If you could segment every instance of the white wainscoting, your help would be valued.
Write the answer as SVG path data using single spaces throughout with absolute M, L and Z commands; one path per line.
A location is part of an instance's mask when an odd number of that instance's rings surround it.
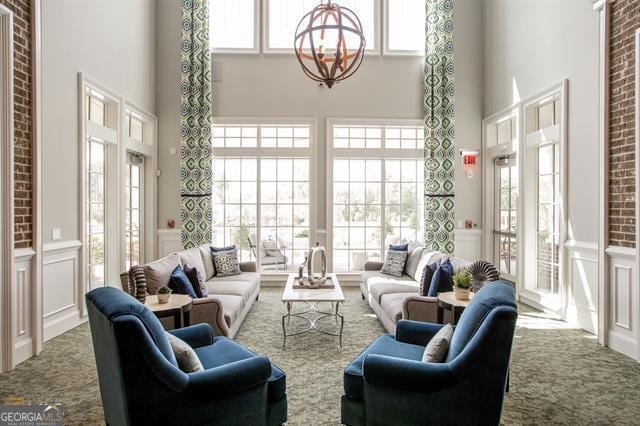
M 567 279 L 569 284 L 568 299 L 566 310 L 566 320 L 579 326 L 583 329 L 592 333 L 597 333 L 598 323 L 598 247 L 597 243 L 581 241 L 567 240 L 565 246 L 567 263 Z
M 32 291 L 33 287 L 32 283 L 33 263 L 35 252 L 32 248 L 14 249 L 14 255 L 13 298 L 14 314 L 13 323 L 14 343 L 13 364 L 15 365 L 35 355 L 34 338 L 34 316 Z
M 177 252 L 182 250 L 181 235 L 180 229 L 159 229 L 157 232 L 157 238 L 158 258 L 164 257 L 172 253 Z
M 636 249 L 630 248 L 609 246 L 606 250 L 609 266 L 608 276 L 609 280 L 608 299 L 609 312 L 607 341 L 609 347 L 635 359 L 640 361 L 638 342 L 638 328 L 640 324 L 640 307 L 638 303 L 639 298 L 638 291 L 638 273 L 636 263 Z
M 483 232 L 481 229 L 456 229 L 454 232 L 455 256 L 470 261 L 480 260 L 482 258 Z
M 43 301 L 44 341 L 51 339 L 87 321 L 83 314 L 84 294 L 81 283 L 80 251 L 82 246 L 81 242 L 76 240 L 44 244 L 43 275 Z

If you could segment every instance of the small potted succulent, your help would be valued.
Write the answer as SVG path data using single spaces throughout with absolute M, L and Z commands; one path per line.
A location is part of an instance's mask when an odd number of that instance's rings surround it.
M 456 273 L 453 277 L 453 285 L 454 297 L 459 300 L 468 300 L 470 291 L 471 283 L 471 275 L 468 269 L 464 269 Z
M 158 303 L 162 304 L 167 303 L 168 303 L 171 295 L 172 291 L 169 287 L 165 286 L 164 286 L 160 288 L 159 288 L 157 292 Z

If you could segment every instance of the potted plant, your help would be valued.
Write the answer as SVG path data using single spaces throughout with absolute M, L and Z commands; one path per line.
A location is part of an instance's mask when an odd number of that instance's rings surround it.
M 471 275 L 468 269 L 464 269 L 456 273 L 453 277 L 453 285 L 454 297 L 459 300 L 468 300 L 470 291 L 471 283 Z
M 165 286 L 164 286 L 160 288 L 159 288 L 157 292 L 158 303 L 162 304 L 167 303 L 168 303 L 171 295 L 172 291 L 169 287 Z

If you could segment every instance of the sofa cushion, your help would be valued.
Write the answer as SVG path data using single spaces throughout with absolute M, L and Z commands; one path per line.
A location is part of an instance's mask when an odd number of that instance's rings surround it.
M 184 294 L 189 296 L 193 299 L 197 298 L 195 291 L 191 282 L 184 272 L 181 266 L 179 264 L 174 270 L 171 275 L 169 284 L 169 288 L 175 293 L 180 294 Z
M 147 291 L 150 294 L 156 294 L 158 289 L 169 284 L 171 274 L 176 267 L 180 265 L 180 257 L 175 253 L 166 257 L 144 265 L 144 270 L 146 279 Z
M 363 362 L 368 354 L 374 354 L 391 356 L 411 360 L 420 361 L 424 352 L 424 346 L 415 345 L 396 341 L 392 335 L 383 335 L 375 340 L 348 365 L 344 371 L 344 389 L 345 393 L 349 398 L 362 399 L 363 395 L 364 382 L 363 377 Z
M 256 289 L 257 285 L 255 283 L 248 281 L 235 281 L 211 280 L 207 282 L 207 287 L 210 295 L 232 295 L 241 296 L 247 302 Z
M 416 273 L 418 265 L 421 259 L 424 248 L 419 246 L 408 252 L 408 255 L 405 266 L 405 273 L 416 281 L 420 279 L 420 276 L 417 276 Z
M 461 316 L 454 332 L 447 357 L 445 362 L 450 362 L 461 353 L 467 344 L 481 325 L 487 315 L 495 308 L 499 306 L 508 306 L 517 309 L 514 289 L 512 285 L 503 281 L 495 281 L 483 286 L 473 297 Z
M 215 275 L 215 270 L 212 253 L 209 245 L 206 244 L 199 247 L 199 249 L 205 270 L 205 280 L 208 280 Z
M 427 296 L 430 288 L 433 276 L 438 267 L 438 263 L 432 263 L 423 268 L 422 275 L 420 282 L 419 291 L 419 295 L 423 296 Z
M 195 349 L 197 355 L 206 370 L 227 364 L 233 362 L 255 357 L 256 354 L 235 342 L 223 336 L 214 337 L 214 344 Z M 281 369 L 272 364 L 271 375 L 268 380 L 268 401 L 276 401 L 285 396 L 286 390 L 286 375 Z
M 202 256 L 198 247 L 195 247 L 184 251 L 178 252 L 183 270 L 185 265 L 189 265 L 196 268 L 204 278 L 206 275 L 206 270 L 203 261 Z
M 410 285 L 413 281 L 408 275 L 404 275 L 400 277 L 393 277 L 383 274 L 379 271 L 363 271 L 361 274 L 363 284 L 362 285 L 363 292 L 365 296 L 369 296 L 371 292 L 371 288 L 381 283 L 387 283 L 406 284 Z
M 239 316 L 245 305 L 245 301 L 242 296 L 225 294 L 210 295 L 221 302 L 222 306 L 223 314 L 227 326 L 231 327 L 231 326 Z
M 439 263 L 446 258 L 450 256 L 449 255 L 435 251 L 430 250 L 428 249 L 424 249 L 420 260 L 416 269 L 415 277 L 421 278 L 424 268 L 428 265 L 434 263 Z
M 453 290 L 453 283 L 452 279 L 453 275 L 453 268 L 451 263 L 448 258 L 442 262 L 434 272 L 428 292 L 427 296 L 435 297 L 441 292 L 448 292 Z
M 214 261 L 214 264 L 216 272 L 216 276 L 221 277 L 233 276 L 241 274 L 239 263 L 238 256 L 236 249 L 227 251 L 212 252 Z
M 406 298 L 412 295 L 412 293 L 394 293 L 390 294 L 385 294 L 381 296 L 380 300 L 380 304 L 383 310 L 393 321 L 395 323 L 401 319 L 402 319 L 404 302 Z
M 369 287 L 369 292 L 371 299 L 377 301 L 375 302 L 381 303 L 381 296 L 388 294 L 400 293 L 417 294 L 419 288 L 417 283 L 414 281 L 406 281 L 404 282 L 380 282 L 373 284 Z
M 183 271 L 191 283 L 194 290 L 196 294 L 197 298 L 203 298 L 208 296 L 208 290 L 206 286 L 205 280 L 203 276 L 197 268 L 192 266 L 186 263 L 183 267 Z
M 233 276 L 225 277 L 214 277 L 208 280 L 210 282 L 216 282 L 220 281 L 229 282 L 249 282 L 254 284 L 257 286 L 261 283 L 261 278 L 260 273 L 256 272 L 242 272 L 241 274 Z

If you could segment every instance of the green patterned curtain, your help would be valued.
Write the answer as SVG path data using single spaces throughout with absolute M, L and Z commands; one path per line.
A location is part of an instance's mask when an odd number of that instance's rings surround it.
M 454 253 L 455 167 L 455 122 L 454 99 L 454 59 L 453 36 L 453 0 L 426 0 L 426 57 L 424 79 L 424 99 L 425 145 L 424 149 L 425 171 L 425 243 L 430 249 L 448 253 Z
M 181 219 L 182 224 L 181 233 L 182 244 L 185 249 L 212 242 L 212 206 L 211 201 L 212 179 L 212 148 L 211 137 L 212 115 L 212 91 L 209 40 L 208 0 L 182 0 L 181 51 L 181 71 L 180 136 L 181 142 L 180 163 Z

